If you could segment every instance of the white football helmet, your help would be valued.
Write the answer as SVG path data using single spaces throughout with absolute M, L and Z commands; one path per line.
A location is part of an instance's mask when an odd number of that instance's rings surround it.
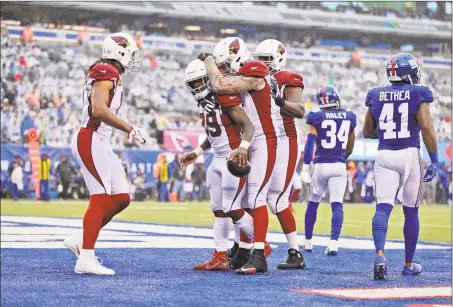
M 204 62 L 198 59 L 191 61 L 188 65 L 185 70 L 185 83 L 188 88 L 193 96 L 197 100 L 205 97 L 211 92 L 211 88 L 207 73 L 206 71 Z
M 247 47 L 245 43 L 241 38 L 235 37 L 229 37 L 221 40 L 215 47 L 213 53 L 214 58 L 219 69 L 223 74 L 228 75 L 235 74 L 240 68 L 248 59 L 250 55 Z
M 125 69 L 129 69 L 132 71 L 137 71 L 140 69 L 142 62 L 137 60 L 138 54 L 138 48 L 135 40 L 130 34 L 124 33 L 118 32 L 120 33 L 113 33 L 106 37 L 103 43 L 103 50 L 101 58 L 106 59 L 113 59 L 118 61 Z
M 286 48 L 280 41 L 273 39 L 268 39 L 263 41 L 257 46 L 256 50 L 253 54 L 254 59 L 260 61 L 264 63 L 269 67 L 271 74 L 276 72 L 286 65 L 287 59 L 287 53 Z

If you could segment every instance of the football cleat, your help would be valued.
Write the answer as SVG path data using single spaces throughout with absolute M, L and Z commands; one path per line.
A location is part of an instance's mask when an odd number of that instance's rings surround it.
M 240 268 L 236 270 L 236 273 L 246 275 L 260 273 L 267 272 L 268 268 L 266 260 L 264 256 L 264 250 L 260 250 L 254 249 L 250 258 L 249 261 Z
M 232 248 L 227 251 L 227 260 L 230 261 L 234 256 L 239 248 L 239 244 L 236 242 L 234 242 L 234 244 Z
M 387 264 L 385 256 L 378 256 L 375 261 L 374 266 L 374 279 L 377 280 L 386 280 L 388 279 L 387 270 Z
M 82 242 L 83 240 L 81 235 L 74 235 L 67 238 L 63 241 L 64 246 L 70 250 L 75 254 L 78 259 L 80 255 L 80 251 L 82 250 Z
M 330 240 L 328 247 L 326 248 L 325 255 L 332 256 L 336 256 L 338 252 L 338 241 L 334 240 Z
M 313 247 L 312 240 L 305 239 L 303 246 L 304 250 L 307 252 L 312 252 Z
M 410 268 L 406 265 L 404 266 L 402 271 L 402 275 L 409 276 L 414 276 L 418 275 L 423 272 L 422 265 L 419 263 L 413 262 L 413 264 L 412 268 Z
M 217 252 L 217 251 L 212 255 L 212 259 L 210 261 L 200 264 L 194 266 L 193 268 L 194 270 L 203 271 L 212 271 L 229 270 L 227 256 L 226 252 Z
M 80 256 L 77 261 L 75 267 L 74 272 L 78 274 L 82 274 L 105 275 L 115 275 L 115 271 L 107 268 L 102 265 L 102 261 L 99 257 L 91 256 Z
M 306 265 L 303 255 L 297 250 L 292 248 L 288 250 L 288 257 L 286 261 L 287 262 L 282 263 L 277 266 L 278 269 L 303 269 L 307 266 Z
M 250 258 L 250 249 L 241 248 L 240 247 L 234 256 L 229 262 L 229 267 L 232 269 L 238 269 L 240 268 L 248 262 Z
M 267 259 L 270 254 L 271 254 L 272 250 L 272 249 L 269 243 L 267 242 L 265 242 L 264 251 L 264 257 Z

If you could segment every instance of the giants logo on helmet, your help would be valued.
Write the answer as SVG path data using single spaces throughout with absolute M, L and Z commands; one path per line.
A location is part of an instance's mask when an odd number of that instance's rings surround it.
M 285 47 L 281 44 L 279 44 L 278 47 L 277 52 L 281 54 L 282 56 L 286 51 Z
M 125 48 L 130 45 L 129 41 L 124 37 L 120 36 L 112 36 L 111 38 L 120 46 L 124 48 Z
M 236 39 L 230 43 L 229 48 L 229 52 L 230 56 L 232 54 L 237 54 L 239 52 L 240 46 L 239 41 L 240 40 Z

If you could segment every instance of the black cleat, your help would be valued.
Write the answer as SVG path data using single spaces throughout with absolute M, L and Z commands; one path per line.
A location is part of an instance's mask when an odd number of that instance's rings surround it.
M 250 257 L 250 249 L 241 248 L 239 247 L 233 258 L 229 261 L 229 264 L 230 268 L 234 269 L 238 269 L 240 268 L 249 261 Z
M 253 274 L 267 272 L 268 268 L 263 249 L 254 249 L 250 258 L 248 262 L 240 268 L 236 270 L 236 273 L 241 274 Z
M 234 242 L 234 244 L 232 248 L 227 251 L 227 260 L 230 261 L 235 255 L 239 248 L 239 244 L 236 242 Z
M 288 250 L 288 257 L 286 261 L 287 262 L 281 263 L 276 267 L 279 269 L 283 269 L 281 270 L 288 269 L 303 269 L 307 266 L 306 265 L 303 255 L 297 250 L 292 248 Z

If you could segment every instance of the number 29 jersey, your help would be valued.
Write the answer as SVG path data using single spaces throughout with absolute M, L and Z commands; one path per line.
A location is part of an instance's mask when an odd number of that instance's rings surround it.
M 433 102 L 433 95 L 430 89 L 425 86 L 410 84 L 396 84 L 394 85 L 374 88 L 367 93 L 365 104 L 369 109 L 372 116 L 376 121 L 379 140 L 379 145 L 378 150 L 398 150 L 413 147 L 420 148 L 420 128 L 417 122 L 416 116 L 419 105 L 424 102 Z
M 307 116 L 306 120 L 307 124 L 314 126 L 318 133 L 314 163 L 336 163 L 340 162 L 345 163 L 346 159 L 346 149 L 349 135 L 354 129 L 356 125 L 356 115 L 352 112 L 341 109 L 333 109 L 329 110 L 314 112 L 310 112 Z
M 200 107 L 200 116 L 202 125 L 205 130 L 215 157 L 219 157 L 221 158 L 226 157 L 235 149 L 239 147 L 241 140 L 241 127 L 233 122 L 228 113 L 223 112 L 223 108 L 229 107 L 240 106 L 242 105 L 242 100 L 240 95 L 216 95 L 216 100 L 218 107 L 213 112 L 209 113 L 206 112 Z

